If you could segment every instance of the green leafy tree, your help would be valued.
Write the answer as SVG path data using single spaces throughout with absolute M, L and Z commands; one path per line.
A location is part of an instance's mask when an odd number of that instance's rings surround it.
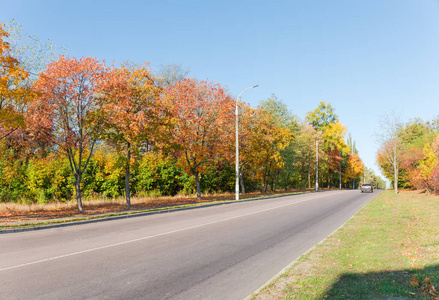
M 305 119 L 310 124 L 317 130 L 319 131 L 323 131 L 329 124 L 338 121 L 338 117 L 335 113 L 334 109 L 330 103 L 326 103 L 322 100 L 319 104 L 318 108 L 313 111 L 308 112 Z
M 294 138 L 300 130 L 299 125 L 295 117 L 288 108 L 287 105 L 277 98 L 275 94 L 272 94 L 270 98 L 261 102 L 261 107 L 269 113 L 273 117 L 272 121 L 275 126 L 279 128 L 283 128 L 289 131 L 291 135 L 290 143 L 283 149 L 280 152 L 284 166 L 270 173 L 271 176 L 272 188 L 273 190 L 275 185 L 283 188 L 286 190 L 294 185 L 295 181 L 300 177 L 294 166 L 294 164 L 297 158 L 297 149 L 294 145 Z

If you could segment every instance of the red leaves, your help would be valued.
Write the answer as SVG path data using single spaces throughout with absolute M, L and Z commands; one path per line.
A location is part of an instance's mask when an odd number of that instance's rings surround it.
M 110 137 L 115 143 L 124 142 L 135 143 L 136 139 L 142 134 L 146 134 L 151 133 L 156 122 L 158 100 L 161 90 L 154 85 L 154 81 L 149 71 L 146 66 L 140 68 L 130 69 L 124 67 L 111 71 L 106 81 L 102 84 L 101 88 L 103 109 L 105 113 L 105 125 L 109 128 L 114 129 Z
M 351 153 L 348 158 L 349 172 L 355 177 L 363 172 L 364 166 L 364 164 L 356 153 Z
M 170 133 L 170 142 L 184 151 L 181 162 L 187 169 L 192 170 L 201 171 L 204 162 L 209 159 L 214 158 L 231 156 L 233 154 L 225 150 L 233 142 L 234 100 L 217 84 L 211 83 L 204 81 L 199 81 L 186 79 L 168 88 L 162 101 L 167 106 L 175 124 Z
M 412 280 L 409 284 L 414 287 L 419 287 L 420 292 L 428 299 L 435 300 L 439 300 L 439 293 L 434 286 L 433 287 L 432 281 L 429 277 L 425 276 L 420 280 L 418 278 L 416 273 L 412 278 Z M 417 296 L 417 294 L 412 294 L 413 296 Z
M 29 123 L 34 132 L 38 132 L 42 130 L 50 130 L 52 142 L 64 148 L 73 148 L 77 147 L 79 143 L 88 143 L 91 138 L 93 140 L 96 129 L 96 120 L 92 119 L 99 106 L 98 98 L 100 92 L 99 88 L 102 83 L 107 77 L 110 69 L 105 67 L 104 63 L 99 61 L 95 58 L 84 58 L 78 59 L 61 56 L 58 60 L 53 62 L 47 66 L 46 71 L 40 75 L 38 80 L 34 83 L 34 88 L 40 95 L 37 101 L 29 108 Z

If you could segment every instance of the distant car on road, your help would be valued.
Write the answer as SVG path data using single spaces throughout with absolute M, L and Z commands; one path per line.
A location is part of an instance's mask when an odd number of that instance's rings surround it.
M 372 192 L 373 194 L 373 188 L 371 184 L 369 183 L 365 183 L 361 186 L 361 190 L 362 194 L 364 192 Z

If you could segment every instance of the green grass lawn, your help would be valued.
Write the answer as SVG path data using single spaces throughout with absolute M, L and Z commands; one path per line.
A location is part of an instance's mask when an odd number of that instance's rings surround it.
M 356 215 L 335 233 L 295 262 L 287 271 L 251 299 L 439 299 L 439 293 L 434 292 L 439 283 L 439 197 L 412 192 L 403 192 L 397 195 L 390 191 L 385 191 L 370 202 Z

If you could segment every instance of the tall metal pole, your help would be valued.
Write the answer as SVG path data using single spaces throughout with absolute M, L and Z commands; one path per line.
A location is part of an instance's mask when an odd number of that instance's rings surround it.
M 340 191 L 342 189 L 341 176 L 341 165 L 342 159 L 340 151 L 339 150 L 339 155 L 340 159 L 339 164 L 339 187 Z
M 352 189 L 355 189 L 355 176 L 354 171 L 354 167 L 352 164 L 352 178 L 353 176 L 352 181 Z M 353 147 L 351 150 L 351 156 L 353 153 Z
M 235 115 L 235 144 L 236 148 L 235 159 L 235 200 L 239 200 L 239 131 L 238 127 L 239 117 L 239 113 L 238 102 L 241 97 L 241 96 L 246 90 L 258 87 L 258 85 L 254 85 L 256 86 L 249 87 L 243 90 L 239 95 L 236 100 Z
M 318 168 L 319 170 L 318 164 L 319 166 L 318 161 L 319 160 L 318 153 L 318 139 L 316 139 L 316 174 L 315 191 L 317 192 L 319 187 L 318 182 Z
M 236 102 L 235 117 L 236 115 L 235 126 L 236 126 L 235 131 L 235 152 L 236 150 L 235 157 L 235 200 L 239 200 L 239 142 L 238 123 L 239 119 L 238 102 L 239 97 L 238 97 Z

